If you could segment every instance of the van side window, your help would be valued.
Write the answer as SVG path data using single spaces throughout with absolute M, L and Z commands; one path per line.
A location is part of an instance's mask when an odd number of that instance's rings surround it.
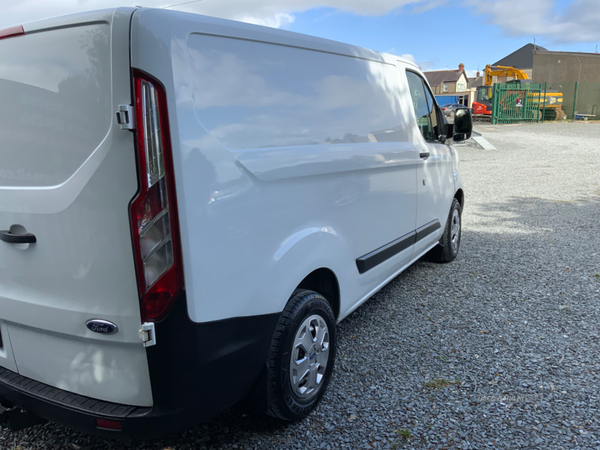
M 436 106 L 435 108 L 436 103 L 425 83 L 423 83 L 428 105 L 430 119 L 434 130 L 434 139 L 437 139 L 437 137 L 440 133 L 438 131 L 438 123 L 436 111 Z
M 407 71 L 406 73 L 409 85 L 410 92 L 418 126 L 424 138 L 429 141 L 436 140 L 435 128 L 437 124 L 435 112 L 431 95 L 427 89 L 421 77 L 415 73 Z

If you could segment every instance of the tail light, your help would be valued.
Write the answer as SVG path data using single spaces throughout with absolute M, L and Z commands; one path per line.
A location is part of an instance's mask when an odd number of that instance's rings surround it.
M 442 110 L 443 111 L 447 110 L 448 109 L 443 107 Z
M 139 191 L 130 206 L 131 222 L 136 262 L 136 268 L 142 315 L 143 321 L 158 321 L 165 317 L 183 288 L 183 274 L 172 157 L 165 90 L 160 83 L 147 75 L 136 71 L 134 77 Z
M 24 29 L 22 25 L 17 25 L 19 26 L 14 26 L 0 30 L 0 39 L 2 39 L 16 36 L 25 34 Z

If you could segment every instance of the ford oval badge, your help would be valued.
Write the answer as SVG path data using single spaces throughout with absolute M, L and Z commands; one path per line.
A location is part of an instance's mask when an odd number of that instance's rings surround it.
M 99 319 L 91 319 L 86 322 L 86 327 L 90 330 L 94 332 L 102 334 L 109 335 L 115 334 L 118 330 L 117 325 L 108 321 L 103 320 Z

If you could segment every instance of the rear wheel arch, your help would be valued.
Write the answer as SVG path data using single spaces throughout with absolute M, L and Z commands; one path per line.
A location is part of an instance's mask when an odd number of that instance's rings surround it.
M 339 318 L 341 301 L 340 296 L 340 289 L 338 280 L 334 272 L 328 268 L 322 267 L 315 270 L 305 277 L 298 285 L 295 290 L 305 289 L 317 292 L 324 296 L 330 304 L 335 316 L 336 320 Z

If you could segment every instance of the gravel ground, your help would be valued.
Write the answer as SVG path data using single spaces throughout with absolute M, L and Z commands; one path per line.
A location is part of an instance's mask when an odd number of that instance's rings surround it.
M 485 152 L 471 143 L 460 147 L 466 195 L 462 249 L 456 261 L 442 266 L 420 260 L 339 325 L 339 351 L 333 380 L 321 406 L 306 420 L 290 426 L 266 417 L 247 414 L 239 406 L 186 433 L 158 442 L 123 442 L 98 439 L 51 423 L 16 433 L 0 430 L 0 449 L 227 449 L 432 448 L 449 449 L 520 448 L 559 449 L 600 448 L 600 340 L 600 124 L 558 124 L 504 126 L 476 125 L 476 129 L 498 149 Z

